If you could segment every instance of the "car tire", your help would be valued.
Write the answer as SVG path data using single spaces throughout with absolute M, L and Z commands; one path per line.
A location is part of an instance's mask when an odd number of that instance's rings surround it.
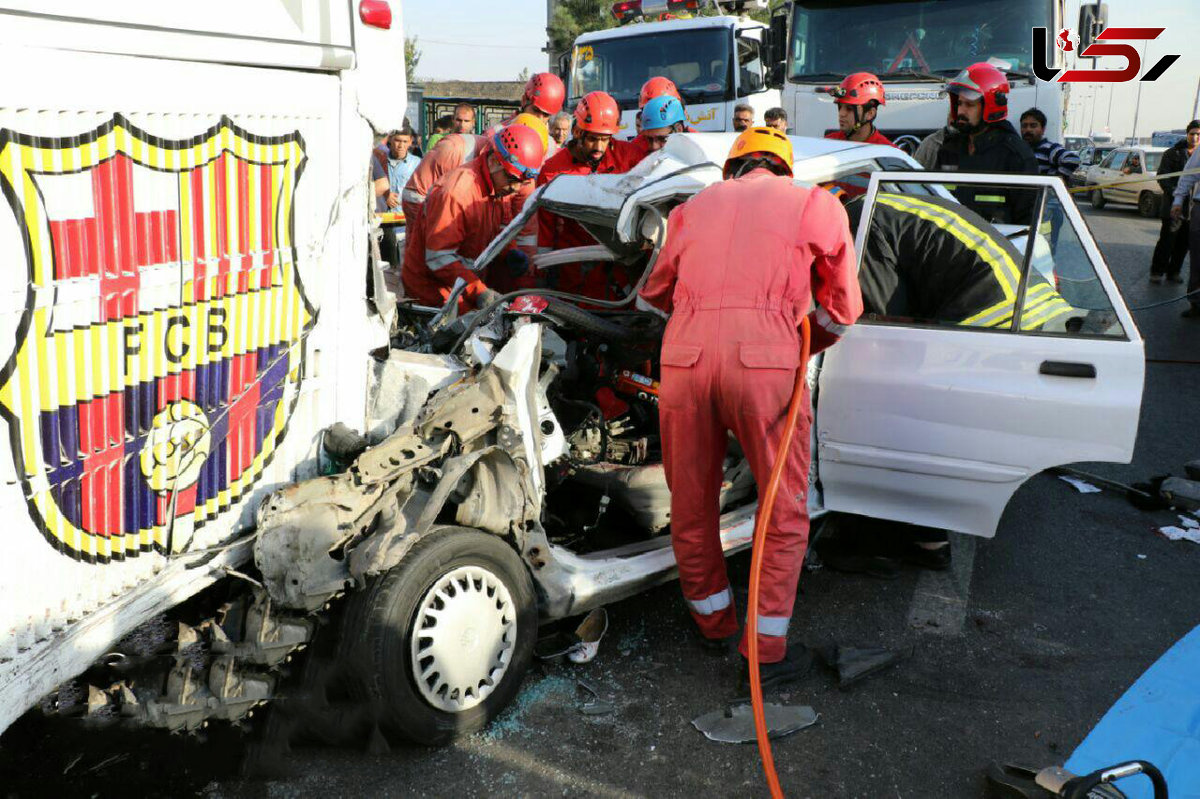
M 398 566 L 373 580 L 349 601 L 343 640 L 344 662 L 350 661 L 355 693 L 374 705 L 378 726 L 415 744 L 437 746 L 482 729 L 515 698 L 531 662 L 539 621 L 533 582 L 526 567 L 512 547 L 496 535 L 467 528 L 449 526 L 435 530 L 414 544 Z M 453 670 L 453 674 L 438 672 L 439 667 Z
M 1090 203 L 1094 209 L 1103 209 L 1106 203 L 1106 202 L 1101 189 L 1095 187 L 1089 194 Z
M 1141 216 L 1148 218 L 1153 218 L 1159 216 L 1159 199 L 1152 191 L 1143 191 L 1139 196 L 1138 205 L 1138 209 Z

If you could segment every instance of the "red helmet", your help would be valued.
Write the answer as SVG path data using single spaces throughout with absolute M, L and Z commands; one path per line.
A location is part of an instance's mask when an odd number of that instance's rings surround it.
M 576 106 L 574 114 L 575 124 L 580 130 L 599 134 L 616 135 L 619 129 L 620 111 L 614 98 L 602 91 L 594 91 L 584 96 Z
M 565 88 L 561 78 L 551 73 L 546 72 L 534 74 L 526 83 L 522 100 L 522 107 L 531 104 L 541 112 L 551 115 L 561 112 L 565 99 Z
M 957 116 L 959 99 L 976 100 L 983 98 L 982 121 L 987 124 L 1007 119 L 1007 96 L 1010 90 L 1010 86 L 1004 73 L 999 68 L 984 62 L 970 65 L 949 82 L 946 89 L 950 95 L 951 111 L 952 116 Z
M 884 86 L 876 75 L 866 72 L 858 72 L 847 76 L 838 87 L 834 87 L 827 90 L 834 98 L 835 103 L 845 105 L 862 106 L 873 100 L 880 105 L 886 104 Z
M 646 81 L 641 89 L 638 104 L 639 109 L 644 107 L 651 99 L 662 96 L 669 95 L 683 102 L 676 86 L 670 79 L 660 76 L 655 76 Z
M 492 144 L 493 149 L 498 156 L 505 171 L 514 177 L 524 180 L 535 178 L 543 164 L 545 153 L 541 137 L 534 129 L 518 123 L 509 125 L 493 135 Z

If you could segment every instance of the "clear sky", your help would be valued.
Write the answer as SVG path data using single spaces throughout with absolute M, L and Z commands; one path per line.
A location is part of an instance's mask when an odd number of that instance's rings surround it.
M 427 79 L 494 80 L 515 80 L 525 67 L 532 72 L 545 70 L 548 63 L 546 54 L 540 51 L 546 41 L 546 0 L 402 0 L 403 18 L 406 36 L 418 36 L 422 56 L 417 69 L 418 77 Z
M 1144 136 L 1155 130 L 1181 128 L 1192 118 L 1200 70 L 1200 5 L 1199 0 L 1108 0 L 1110 25 L 1167 28 L 1157 40 L 1150 42 L 1142 63 L 1144 73 L 1164 54 L 1176 53 L 1182 56 L 1161 78 L 1152 83 L 1074 84 L 1067 112 L 1068 129 L 1081 132 L 1108 127 L 1117 139 L 1132 135 L 1138 88 L 1141 84 L 1141 100 L 1137 123 L 1138 134 Z M 403 12 L 406 35 L 418 36 L 423 54 L 417 72 L 421 78 L 479 80 L 514 80 L 525 67 L 532 72 L 547 68 L 546 55 L 539 50 L 545 44 L 545 0 L 404 0 Z M 1079 0 L 1067 0 L 1067 26 L 1076 28 Z M 1097 68 L 1118 68 L 1120 59 L 1099 60 Z

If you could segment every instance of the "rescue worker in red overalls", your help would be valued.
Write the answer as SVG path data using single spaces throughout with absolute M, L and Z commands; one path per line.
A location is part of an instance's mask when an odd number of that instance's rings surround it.
M 813 354 L 833 344 L 863 311 L 846 211 L 828 191 L 792 184 L 792 146 L 783 132 L 756 126 L 739 135 L 724 166 L 725 181 L 707 188 L 669 214 L 667 240 L 638 299 L 670 315 L 661 352 L 660 418 L 664 463 L 671 494 L 671 535 L 682 591 L 703 639 L 717 648 L 740 629 L 719 536 L 719 495 L 730 430 L 740 443 L 759 487 L 767 482 L 779 444 L 800 359 L 799 323 L 806 314 L 810 317 Z M 808 537 L 807 488 L 811 410 L 805 410 L 797 427 L 765 540 L 758 625 L 759 648 L 764 686 L 801 676 L 810 659 L 801 646 L 787 648 L 787 634 Z M 749 652 L 743 636 L 739 651 Z
M 886 105 L 884 85 L 873 73 L 859 72 L 847 76 L 839 86 L 825 89 L 833 98 L 837 106 L 838 130 L 826 134 L 826 138 L 874 144 L 892 145 L 891 141 L 881 134 L 874 125 L 879 106 Z
M 624 173 L 639 162 L 647 152 L 629 142 L 613 138 L 619 130 L 620 111 L 616 101 L 607 93 L 595 91 L 582 98 L 575 109 L 571 140 L 554 156 L 548 159 L 538 175 L 537 186 L 545 185 L 561 174 L 576 175 Z M 623 295 L 633 287 L 624 269 L 609 262 L 588 262 L 562 265 L 547 273 L 545 281 L 548 288 L 596 299 L 613 299 Z M 538 212 L 538 231 L 537 250 L 543 252 L 596 244 L 596 240 L 577 222 L 543 209 Z
M 403 263 L 402 279 L 406 295 L 428 305 L 439 306 L 445 303 L 457 278 L 466 279 L 467 287 L 459 299 L 460 312 L 487 305 L 500 295 L 489 285 L 487 273 L 477 272 L 473 261 L 508 223 L 520 212 L 525 197 L 543 163 L 544 149 L 539 133 L 525 125 L 514 124 L 496 134 L 484 154 L 448 173 L 432 188 L 421 213 L 419 224 L 406 232 L 410 238 Z M 497 282 L 502 290 L 507 275 L 500 273 Z M 524 236 L 532 236 L 534 223 L 532 219 Z M 498 262 L 495 267 L 503 271 L 508 265 Z
M 450 134 L 443 136 L 426 156 L 421 161 L 405 186 L 401 196 L 401 204 L 406 220 L 406 226 L 413 227 L 419 222 L 421 208 L 430 190 L 445 174 L 481 155 L 491 146 L 491 141 L 502 126 L 487 134 Z M 515 116 L 510 124 L 523 124 L 535 130 L 543 140 L 548 157 L 552 152 L 548 129 L 539 116 L 522 113 Z

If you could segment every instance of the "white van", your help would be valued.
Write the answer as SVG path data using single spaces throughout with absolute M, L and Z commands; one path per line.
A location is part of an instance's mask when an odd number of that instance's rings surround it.
M 370 347 L 387 344 L 386 326 L 365 311 L 369 210 L 367 168 L 373 133 L 400 126 L 406 105 L 399 0 L 166 3 L 147 0 L 0 0 L 0 248 L 4 287 L 0 300 L 0 417 L 0 503 L 6 546 L 0 570 L 0 731 L 57 685 L 80 673 L 130 630 L 199 592 L 249 556 L 246 542 L 237 543 L 264 492 L 316 471 L 319 432 L 337 419 L 352 424 L 363 420 Z

